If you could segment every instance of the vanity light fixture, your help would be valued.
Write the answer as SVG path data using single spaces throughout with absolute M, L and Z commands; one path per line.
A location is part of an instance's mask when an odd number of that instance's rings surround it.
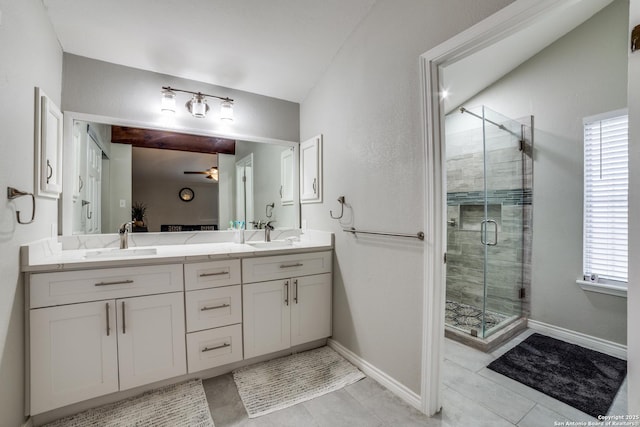
M 234 100 L 230 98 L 179 89 L 173 88 L 169 86 L 162 86 L 161 112 L 174 113 L 176 110 L 175 105 L 176 92 L 181 92 L 191 94 L 192 98 L 184 105 L 187 109 L 194 117 L 201 118 L 205 117 L 210 108 L 207 102 L 207 98 L 215 98 L 221 100 L 220 109 L 220 119 L 224 121 L 233 121 L 233 104 Z

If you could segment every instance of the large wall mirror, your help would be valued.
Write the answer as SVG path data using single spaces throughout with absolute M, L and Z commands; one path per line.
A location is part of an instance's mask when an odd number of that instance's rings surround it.
M 231 139 L 182 131 L 175 131 L 102 117 L 70 112 L 66 112 L 63 192 L 61 202 L 61 235 L 115 233 L 120 224 L 137 219 L 133 226 L 135 232 L 158 232 L 226 230 L 235 223 L 243 224 L 247 229 L 260 228 L 269 220 L 275 228 L 299 228 L 300 214 L 298 191 L 298 143 L 247 137 Z

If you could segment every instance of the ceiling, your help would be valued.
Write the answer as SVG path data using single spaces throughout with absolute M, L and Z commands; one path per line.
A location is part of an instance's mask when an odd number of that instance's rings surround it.
M 69 53 L 128 66 L 301 103 L 315 85 L 349 36 L 370 11 L 376 0 L 133 0 L 42 0 L 64 51 Z M 535 18 L 518 33 L 445 68 L 445 86 L 450 94 L 445 103 L 448 111 L 458 106 L 579 25 L 613 0 L 607 0 L 560 1 L 553 12 L 540 19 Z M 474 70 L 470 79 L 468 70 Z
M 444 70 L 443 77 L 443 89 L 448 90 L 448 95 L 444 102 L 446 113 L 450 112 L 510 72 L 530 58 L 590 18 L 614 0 L 581 0 L 559 2 L 554 9 L 545 14 L 543 18 L 534 17 L 528 25 L 524 25 L 518 32 L 466 57 L 462 60 L 447 66 Z
M 42 0 L 64 52 L 136 68 L 147 70 L 301 103 L 325 71 L 347 38 L 367 14 L 376 0 L 240 0 Z

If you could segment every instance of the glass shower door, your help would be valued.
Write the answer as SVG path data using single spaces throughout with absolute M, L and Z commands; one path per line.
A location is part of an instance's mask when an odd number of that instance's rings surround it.
M 521 142 L 523 138 L 523 129 L 521 124 L 483 106 L 482 110 L 484 177 L 484 210 L 480 228 L 480 240 L 484 253 L 484 286 L 482 336 L 486 338 L 513 319 L 520 317 L 522 312 L 521 291 L 523 284 L 523 214 L 524 202 L 523 157 Z

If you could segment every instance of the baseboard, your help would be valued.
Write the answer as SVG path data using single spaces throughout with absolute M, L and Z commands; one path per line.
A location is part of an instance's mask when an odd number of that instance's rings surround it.
M 418 410 L 422 412 L 421 405 L 421 397 L 417 394 L 387 374 L 360 357 L 333 339 L 328 339 L 327 345 L 333 349 L 370 377 L 385 387 L 394 394 L 404 401 Z
M 557 338 L 594 350 L 616 357 L 627 360 L 627 346 L 585 334 L 560 327 L 529 319 L 528 322 L 528 327 L 535 331 Z
M 21 427 L 33 427 L 33 422 L 31 417 L 28 417 L 26 421 L 23 423 Z

